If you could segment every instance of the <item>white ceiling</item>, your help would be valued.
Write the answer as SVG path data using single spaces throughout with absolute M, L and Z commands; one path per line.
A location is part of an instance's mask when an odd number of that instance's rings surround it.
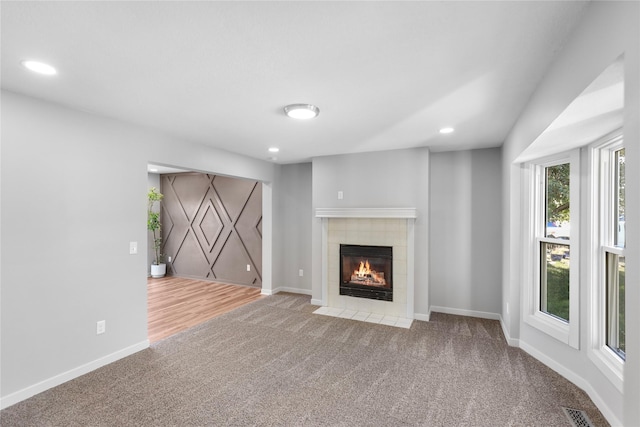
M 604 136 L 622 128 L 624 116 L 624 58 L 620 57 L 600 74 L 536 139 L 531 145 L 521 153 L 515 162 L 523 162 L 549 155 L 567 151 L 593 142 Z
M 202 143 L 261 159 L 269 159 L 268 146 L 278 146 L 277 163 L 307 161 L 314 156 L 428 146 L 437 151 L 500 146 L 559 49 L 582 13 L 586 3 L 570 1 L 363 2 L 1 2 L 1 88 L 83 110 L 157 129 L 183 139 Z M 286 118 L 281 108 L 290 103 L 311 103 L 320 107 L 320 116 L 307 122 Z M 56 77 L 42 77 L 28 72 L 19 65 L 22 59 L 44 60 L 59 69 Z M 444 136 L 437 132 L 443 126 L 454 126 L 457 132 Z

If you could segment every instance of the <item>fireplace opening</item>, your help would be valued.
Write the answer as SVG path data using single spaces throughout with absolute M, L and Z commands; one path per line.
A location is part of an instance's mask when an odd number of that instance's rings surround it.
M 393 301 L 392 266 L 392 247 L 382 246 L 372 246 L 350 245 L 340 244 L 340 295 L 388 301 Z

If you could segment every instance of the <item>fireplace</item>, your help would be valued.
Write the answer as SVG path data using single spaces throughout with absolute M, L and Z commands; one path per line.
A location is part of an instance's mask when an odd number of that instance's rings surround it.
M 339 291 L 340 295 L 386 301 L 393 301 L 393 290 L 392 267 L 393 249 L 389 246 L 371 246 L 340 244 L 340 286 Z

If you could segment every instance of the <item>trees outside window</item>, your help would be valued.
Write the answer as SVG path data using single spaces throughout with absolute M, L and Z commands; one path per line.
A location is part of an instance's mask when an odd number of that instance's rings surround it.
M 579 280 L 580 266 L 579 259 L 580 163 L 580 150 L 575 150 L 529 163 L 525 169 L 528 173 L 527 187 L 529 206 L 526 213 L 527 232 L 530 243 L 523 252 L 525 258 L 524 281 L 527 285 L 526 300 L 528 312 L 525 318 L 526 322 L 559 340 L 575 348 L 579 348 Z

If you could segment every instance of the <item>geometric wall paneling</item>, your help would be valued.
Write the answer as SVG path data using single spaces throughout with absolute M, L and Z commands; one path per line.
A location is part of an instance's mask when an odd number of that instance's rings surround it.
M 231 232 L 222 249 L 218 254 L 217 258 L 212 265 L 212 271 L 217 279 L 224 281 L 240 281 L 247 284 L 255 284 L 257 278 L 256 276 L 255 265 L 248 256 L 237 233 Z M 246 271 L 246 265 L 250 265 L 251 271 Z M 235 266 L 240 265 L 239 269 Z
M 261 217 L 255 227 L 257 231 L 259 234 L 260 238 L 262 238 L 262 217 Z
M 207 278 L 209 274 L 208 261 L 203 253 L 202 253 L 200 245 L 194 234 L 189 229 L 172 258 L 173 273 L 179 275 L 184 272 L 186 274 L 191 277 L 203 278 Z
M 224 223 L 217 212 L 211 200 L 207 200 L 201 207 L 196 216 L 195 225 L 196 225 L 195 229 L 200 241 L 206 244 L 206 248 L 207 252 L 210 252 L 220 236 L 224 227 Z
M 163 233 L 163 253 L 172 257 L 173 275 L 197 278 L 261 287 L 262 245 L 262 185 L 256 181 L 197 173 L 181 173 L 161 175 L 161 191 L 165 196 L 162 203 Z M 251 271 L 246 271 L 249 264 Z
M 253 264 L 259 267 L 256 270 L 261 279 L 261 271 L 259 268 L 262 264 L 262 239 L 261 234 L 256 227 L 256 224 L 261 223 L 262 198 L 261 195 L 261 185 L 256 183 L 244 207 L 236 219 L 234 228 L 242 245 L 243 245 Z
M 226 211 L 231 222 L 238 218 L 257 182 L 252 181 L 226 177 L 222 176 L 215 176 L 212 180 L 213 185 L 218 195 L 221 205 Z

